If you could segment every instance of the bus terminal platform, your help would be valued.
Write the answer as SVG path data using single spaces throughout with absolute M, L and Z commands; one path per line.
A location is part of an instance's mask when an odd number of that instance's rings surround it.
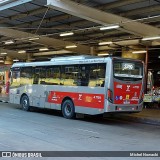
M 149 108 L 145 106 L 142 111 L 143 112 L 138 113 L 126 114 L 127 113 L 113 114 L 115 115 L 111 117 L 114 118 L 125 121 L 130 121 L 138 123 L 142 123 L 154 125 L 160 125 L 160 108 L 158 107 L 149 107 Z M 0 102 L 7 103 L 8 103 L 9 100 L 8 95 L 2 94 L 0 96 Z M 1 106 L 2 104 L 2 103 L 0 104 Z
M 119 120 L 130 121 L 140 123 L 142 123 L 154 125 L 160 125 L 160 109 L 156 108 L 143 108 L 142 112 L 129 114 L 116 114 L 114 117 L 118 118 Z

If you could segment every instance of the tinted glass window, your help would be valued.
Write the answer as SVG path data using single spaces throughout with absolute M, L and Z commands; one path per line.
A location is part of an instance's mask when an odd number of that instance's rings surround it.
M 143 75 L 143 67 L 142 63 L 135 62 L 125 61 L 114 61 L 113 65 L 114 71 L 114 77 L 121 80 L 125 80 L 132 81 L 141 80 Z
M 33 79 L 32 76 L 33 78 L 32 67 L 25 67 L 21 69 L 20 82 L 21 85 L 28 84 L 32 84 L 33 83 Z
M 46 78 L 44 80 L 45 84 L 50 85 L 59 85 L 60 83 L 60 66 L 49 66 L 47 67 L 46 68 Z
M 66 66 L 62 66 L 61 71 L 61 83 L 62 85 L 71 86 L 76 86 L 78 85 L 78 81 L 79 69 L 78 65 L 68 65 Z
M 80 65 L 80 85 L 83 86 L 98 87 L 104 87 L 105 80 L 106 64 L 83 64 L 85 65 Z
M 12 68 L 11 71 L 11 87 L 15 87 L 20 86 L 20 68 Z

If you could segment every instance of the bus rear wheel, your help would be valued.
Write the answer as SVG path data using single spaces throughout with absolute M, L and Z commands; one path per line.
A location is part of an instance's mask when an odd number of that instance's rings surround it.
M 69 119 L 73 119 L 75 116 L 75 108 L 73 102 L 70 100 L 68 99 L 64 101 L 62 105 L 62 113 L 65 118 Z
M 29 99 L 27 95 L 24 95 L 21 99 L 21 105 L 23 110 L 25 111 L 29 111 L 30 110 Z

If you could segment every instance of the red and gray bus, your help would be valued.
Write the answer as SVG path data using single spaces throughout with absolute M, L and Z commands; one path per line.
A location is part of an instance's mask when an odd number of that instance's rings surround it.
M 61 110 L 64 117 L 67 118 L 73 118 L 76 113 L 95 115 L 107 113 L 124 112 L 129 113 L 140 112 L 143 107 L 143 99 L 144 77 L 144 65 L 142 61 L 138 60 L 111 57 L 103 58 L 91 56 L 71 56 L 67 57 L 52 58 L 50 61 L 40 62 L 15 63 L 11 68 L 10 81 L 10 87 L 9 98 L 10 103 L 21 104 L 23 110 L 29 111 L 32 106 L 42 108 Z

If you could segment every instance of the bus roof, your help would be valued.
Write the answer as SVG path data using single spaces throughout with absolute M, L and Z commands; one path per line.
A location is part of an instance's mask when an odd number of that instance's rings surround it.
M 58 65 L 67 65 L 74 64 L 91 63 L 104 63 L 108 61 L 109 60 L 114 59 L 121 60 L 125 60 L 141 62 L 141 60 L 129 59 L 117 57 L 102 57 L 86 55 L 81 55 L 83 56 L 75 56 L 59 57 L 53 58 L 49 61 L 37 62 L 17 62 L 12 65 L 12 69 L 14 67 L 19 67 L 36 66 L 41 66 Z

